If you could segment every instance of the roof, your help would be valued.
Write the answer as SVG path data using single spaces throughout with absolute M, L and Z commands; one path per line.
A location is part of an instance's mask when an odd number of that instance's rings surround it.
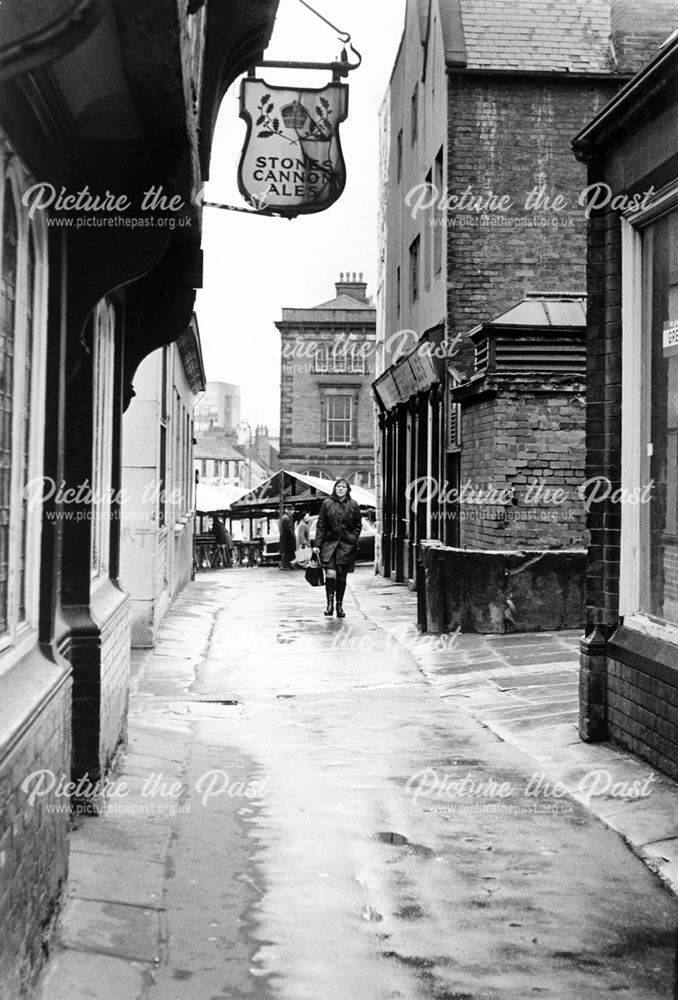
M 368 310 L 374 310 L 375 308 L 372 304 L 360 300 L 346 294 L 342 294 L 332 299 L 313 307 L 315 309 L 340 310 L 351 310 L 355 309 Z
M 285 498 L 289 500 L 301 500 L 313 498 L 314 494 L 331 495 L 336 480 L 322 478 L 285 470 L 280 470 L 263 483 L 241 498 L 233 505 L 234 510 L 255 505 L 265 506 L 277 504 L 279 500 L 281 476 L 285 475 Z M 374 492 L 351 484 L 350 495 L 361 507 L 376 507 L 376 496 Z
M 610 0 L 580 0 L 566 4 L 559 0 L 464 0 L 440 0 L 442 26 L 447 62 L 471 69 L 513 70 L 537 72 L 602 73 L 607 74 L 615 70 L 609 39 L 611 32 Z
M 513 326 L 543 328 L 550 327 L 586 327 L 586 298 L 582 296 L 554 295 L 533 293 L 503 313 L 483 324 L 483 328 Z
M 572 146 L 578 159 L 586 161 L 600 155 L 602 151 L 609 151 L 659 114 L 663 108 L 675 102 L 678 91 L 678 29 L 668 36 L 653 59 L 622 88 L 615 95 L 612 99 L 572 140 Z
M 235 448 L 221 436 L 216 435 L 196 434 L 196 443 L 194 446 L 194 459 L 213 459 L 246 461 L 246 456 Z
M 196 512 L 207 514 L 229 510 L 232 504 L 243 496 L 248 493 L 247 489 L 233 485 L 215 486 L 202 483 L 198 483 L 196 489 Z

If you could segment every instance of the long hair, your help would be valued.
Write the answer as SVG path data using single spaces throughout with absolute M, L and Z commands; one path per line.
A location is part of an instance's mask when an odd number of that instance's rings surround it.
M 349 481 L 343 477 L 336 480 L 334 485 L 333 490 L 331 495 L 332 499 L 338 500 L 339 499 L 336 493 L 336 488 L 339 483 L 343 483 L 347 486 L 346 499 L 350 498 L 351 494 L 351 487 Z

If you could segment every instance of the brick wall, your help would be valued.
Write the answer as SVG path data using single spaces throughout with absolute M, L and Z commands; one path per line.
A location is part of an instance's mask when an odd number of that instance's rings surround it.
M 600 476 L 607 477 L 614 491 L 620 486 L 621 472 L 621 235 L 619 219 L 611 212 L 591 217 L 588 240 L 587 315 L 587 330 L 586 480 Z M 590 538 L 587 573 L 587 621 L 591 628 L 594 624 L 615 625 L 618 614 L 619 580 L 619 553 L 621 518 L 620 506 L 608 500 L 601 500 L 592 505 L 587 519 Z
M 130 656 L 130 622 L 129 601 L 125 600 L 111 619 L 106 623 L 101 636 L 101 708 L 100 755 L 104 770 L 108 769 L 118 744 L 125 739 L 127 728 L 127 713 L 129 694 Z
M 678 671 L 675 665 L 674 651 L 658 641 L 633 633 L 630 629 L 620 628 L 611 640 L 607 668 L 607 721 L 609 737 L 678 780 Z
M 56 694 L 30 722 L 23 736 L 7 756 L 0 759 L 0 928 L 0 1000 L 16 1000 L 25 995 L 47 952 L 47 941 L 65 888 L 68 866 L 68 798 L 55 798 L 54 793 L 38 799 L 32 807 L 20 785 L 31 772 L 48 769 L 58 776 L 70 774 L 70 684 L 63 684 Z M 62 813 L 50 809 L 56 805 L 65 806 Z
M 669 35 L 672 27 L 678 27 L 678 11 L 674 0 L 645 0 L 641 3 L 637 0 L 611 0 L 611 42 L 615 59 L 619 70 L 623 72 L 636 73 L 654 56 L 660 43 Z
M 541 381 L 548 391 L 539 391 L 532 380 L 501 381 L 497 396 L 467 402 L 462 411 L 461 483 L 487 491 L 488 486 L 498 493 L 513 489 L 514 501 L 508 504 L 484 503 L 481 494 L 476 494 L 476 501 L 461 504 L 461 546 L 480 549 L 557 548 L 582 548 L 588 541 L 584 503 L 578 492 L 584 480 L 585 453 L 584 404 L 584 386 L 582 380 L 562 378 Z
M 577 199 L 587 183 L 586 168 L 574 159 L 570 145 L 571 137 L 607 102 L 619 85 L 615 82 L 541 80 L 451 76 L 449 84 L 449 123 L 448 192 L 460 196 L 469 186 L 475 196 L 507 196 L 513 204 L 507 211 L 494 210 L 484 213 L 464 210 L 447 214 L 448 292 L 448 337 L 464 334 L 481 321 L 500 313 L 532 291 L 582 291 L 586 282 L 586 219 Z M 536 186 L 551 203 L 533 209 L 526 207 L 526 198 Z M 472 351 L 468 344 L 455 360 L 467 372 L 471 367 Z M 551 205 L 557 195 L 566 200 L 565 208 L 557 212 Z

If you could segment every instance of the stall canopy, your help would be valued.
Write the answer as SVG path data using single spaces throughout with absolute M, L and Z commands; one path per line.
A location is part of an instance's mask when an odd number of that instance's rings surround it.
M 198 514 L 205 514 L 222 513 L 230 510 L 234 502 L 250 492 L 247 489 L 230 485 L 219 486 L 199 483 L 196 488 L 196 510 Z
M 283 500 L 293 507 L 307 506 L 310 512 L 321 503 L 326 496 L 331 494 L 335 480 L 327 479 L 281 470 L 257 487 L 240 498 L 231 505 L 230 512 L 231 516 L 254 514 L 277 513 L 281 497 L 281 484 L 283 491 Z M 358 486 L 351 485 L 351 495 L 362 508 L 376 508 L 376 499 L 374 492 Z

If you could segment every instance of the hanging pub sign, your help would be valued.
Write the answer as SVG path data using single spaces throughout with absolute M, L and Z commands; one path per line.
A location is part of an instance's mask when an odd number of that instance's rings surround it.
M 339 126 L 346 119 L 348 111 L 348 86 L 335 81 L 320 89 L 270 86 L 259 78 L 249 77 L 242 81 L 240 95 L 240 117 L 247 122 L 247 135 L 239 166 L 238 185 L 243 196 L 254 208 L 289 217 L 323 211 L 336 202 L 343 192 L 346 181 L 346 169 L 339 136 Z

